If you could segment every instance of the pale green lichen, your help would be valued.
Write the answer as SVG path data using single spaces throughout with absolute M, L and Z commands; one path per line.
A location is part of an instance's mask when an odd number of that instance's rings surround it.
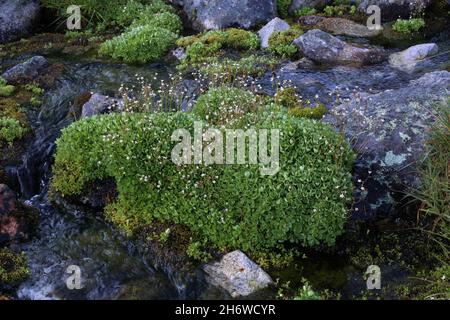
M 384 160 L 382 166 L 388 166 L 399 165 L 406 161 L 406 155 L 404 154 L 396 155 L 392 152 L 394 151 L 391 151 L 387 152 Z

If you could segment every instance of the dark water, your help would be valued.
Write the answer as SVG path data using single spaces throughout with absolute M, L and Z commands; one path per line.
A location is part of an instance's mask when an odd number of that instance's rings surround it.
M 182 283 L 173 282 L 174 277 L 154 268 L 151 262 L 138 255 L 132 245 L 99 218 L 82 212 L 62 212 L 49 203 L 46 192 L 51 170 L 52 157 L 55 150 L 55 142 L 61 130 L 75 120 L 71 110 L 71 105 L 75 98 L 86 92 L 98 92 L 109 95 L 115 95 L 122 84 L 131 85 L 137 82 L 136 75 L 143 76 L 147 82 L 158 82 L 162 79 L 167 79 L 171 69 L 162 65 L 153 65 L 137 67 L 86 61 L 69 61 L 64 57 L 52 57 L 53 61 L 65 64 L 65 72 L 57 81 L 55 87 L 45 93 L 44 102 L 40 111 L 30 114 L 31 122 L 36 134 L 35 140 L 24 157 L 23 165 L 16 169 L 22 195 L 30 204 L 39 209 L 41 218 L 38 238 L 22 247 L 30 261 L 31 277 L 17 290 L 20 299 L 176 299 L 188 296 Z M 277 81 L 293 83 L 306 97 L 314 98 L 319 95 L 319 99 L 331 106 L 338 90 L 345 98 L 346 92 L 359 91 L 377 91 L 396 88 L 426 72 L 448 68 L 449 54 L 430 59 L 430 63 L 413 74 L 407 74 L 390 68 L 386 63 L 369 67 L 359 68 L 338 67 L 321 69 L 313 68 L 287 69 L 277 72 Z M 303 266 L 301 275 L 325 279 L 323 285 L 348 293 L 354 293 L 364 288 L 365 283 L 360 272 L 351 268 L 346 261 L 331 257 L 324 257 Z M 71 264 L 81 267 L 82 290 L 67 290 L 66 280 L 69 275 L 66 270 Z M 206 288 L 196 298 L 227 298 L 223 294 L 211 288 Z M 272 75 L 268 73 L 259 82 L 266 93 L 273 93 L 274 83 L 270 79 Z M 393 268 L 393 281 L 401 275 L 401 271 Z M 448 50 L 449 43 L 440 45 Z M 291 275 L 299 271 L 292 270 Z

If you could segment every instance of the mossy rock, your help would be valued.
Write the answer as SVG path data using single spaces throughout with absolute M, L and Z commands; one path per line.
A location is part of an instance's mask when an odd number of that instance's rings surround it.
M 9 291 L 11 290 L 29 277 L 28 261 L 24 254 L 18 254 L 6 248 L 2 248 L 0 251 L 0 290 L 5 291 Z

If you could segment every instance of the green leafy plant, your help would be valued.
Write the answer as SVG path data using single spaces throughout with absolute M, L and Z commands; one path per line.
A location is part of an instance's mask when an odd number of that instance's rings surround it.
M 111 56 L 116 59 L 121 59 L 129 63 L 141 63 L 152 62 L 160 60 L 175 43 L 179 33 L 182 29 L 182 23 L 180 18 L 173 12 L 173 8 L 160 0 L 154 0 L 149 4 L 140 6 L 136 1 L 132 1 L 133 5 L 129 8 L 125 8 L 124 13 L 130 11 L 129 18 L 122 21 L 129 20 L 134 16 L 134 20 L 126 32 L 102 44 L 99 51 L 100 54 Z
M 190 230 L 193 240 L 203 247 L 211 246 L 222 250 L 238 248 L 248 252 L 268 251 L 284 242 L 298 243 L 307 246 L 323 244 L 332 245 L 338 235 L 342 233 L 353 191 L 351 176 L 354 154 L 344 138 L 327 125 L 312 120 L 295 118 L 271 105 L 264 105 L 251 93 L 236 88 L 212 88 L 205 96 L 200 98 L 192 113 L 116 114 L 97 116 L 76 122 L 64 130 L 58 142 L 53 171 L 52 190 L 65 196 L 82 194 L 88 184 L 109 177 L 115 178 L 118 194 L 117 201 L 107 206 L 106 215 L 109 220 L 125 230 L 132 232 L 153 221 L 163 221 L 181 225 Z M 262 176 L 259 164 L 237 165 L 177 165 L 172 162 L 171 155 L 176 142 L 172 140 L 173 133 L 182 128 L 193 134 L 194 122 L 202 121 L 205 131 L 212 125 L 223 133 L 226 128 L 281 129 L 280 142 L 280 172 L 272 177 Z
M 120 16 L 122 9 L 126 4 L 128 0 L 113 0 L 109 1 L 95 0 L 78 0 L 76 4 L 80 6 L 82 13 L 82 20 L 89 26 L 94 26 L 99 23 L 108 23 L 116 21 L 117 17 Z M 48 8 L 56 10 L 61 22 L 68 17 L 67 8 L 72 5 L 74 5 L 73 1 L 69 0 L 42 0 L 42 6 Z
M 341 16 L 343 15 L 350 10 L 350 7 L 345 5 L 337 5 L 335 6 L 326 6 L 323 11 L 326 16 Z
M 206 263 L 207 262 L 211 259 L 211 255 L 203 250 L 202 251 L 202 246 L 200 242 L 191 242 L 188 247 L 186 251 L 186 254 L 193 259 L 199 261 Z
M 317 12 L 318 11 L 314 8 L 308 7 L 303 7 L 301 8 L 296 10 L 295 12 L 295 16 L 298 17 L 311 15 L 315 15 Z
M 7 97 L 11 96 L 14 92 L 15 91 L 15 87 L 7 84 L 6 80 L 0 77 L 0 97 Z
M 259 101 L 257 97 L 250 92 L 237 88 L 223 86 L 210 90 L 199 98 L 192 111 L 201 118 L 206 120 L 210 123 L 217 124 L 229 124 L 250 112 L 255 111 L 258 106 Z
M 79 0 L 75 3 L 71 0 L 42 0 L 42 6 L 56 11 L 62 24 L 68 16 L 67 9 L 70 6 L 75 4 L 81 7 L 82 19 L 85 25 L 91 29 L 96 29 L 100 31 L 106 31 L 110 26 L 123 28 L 128 26 L 141 14 L 155 14 L 165 12 L 174 12 L 174 8 L 167 4 L 162 0 L 113 0 L 109 1 L 99 0 Z
M 109 55 L 116 59 L 121 59 L 128 63 L 143 63 L 156 61 L 162 58 L 173 45 L 178 37 L 178 35 L 164 28 L 156 27 L 152 25 L 147 25 L 134 28 L 102 44 L 99 53 L 105 55 Z
M 11 144 L 16 140 L 22 138 L 26 132 L 26 129 L 22 127 L 22 126 L 18 120 L 10 118 L 0 118 L 0 141 L 4 143 L 5 142 L 9 144 Z
M 42 100 L 41 100 L 38 98 L 34 96 L 30 98 L 30 104 L 35 107 L 38 107 L 42 105 Z
M 429 138 L 426 146 L 427 154 L 420 172 L 421 180 L 422 184 L 420 189 L 411 190 L 408 195 L 421 204 L 418 214 L 423 220 L 431 219 L 432 223 L 425 231 L 439 244 L 442 249 L 443 256 L 442 260 L 447 261 L 450 259 L 450 178 L 450 168 L 449 164 L 450 154 L 450 113 L 449 109 L 450 103 L 450 99 L 445 103 L 437 107 L 437 112 L 436 121 L 429 133 Z
M 401 19 L 397 19 L 395 23 L 393 25 L 393 30 L 402 33 L 406 33 L 408 34 L 417 32 L 424 27 L 425 27 L 425 22 L 423 18 L 412 18 L 407 20 Z
M 237 60 L 227 58 L 220 61 L 217 58 L 213 59 L 205 65 L 199 67 L 200 73 L 210 76 L 217 84 L 220 80 L 223 83 L 231 83 L 237 79 L 250 76 L 256 77 L 257 76 L 261 76 L 269 70 L 273 69 L 279 62 L 275 59 L 263 56 L 250 55 Z
M 303 118 L 308 118 L 312 119 L 321 120 L 323 117 L 328 111 L 328 110 L 325 105 L 321 104 L 316 105 L 318 106 L 312 108 L 308 107 L 299 107 L 290 109 L 289 112 L 292 116 Z
M 322 300 L 322 298 L 312 287 L 306 280 L 303 286 L 299 291 L 297 295 L 292 299 L 294 300 Z
M 164 244 L 165 242 L 166 244 L 169 239 L 171 233 L 171 229 L 169 228 L 166 229 L 166 230 L 162 232 L 159 236 L 159 241 Z
M 39 96 L 44 94 L 44 89 L 40 88 L 38 85 L 32 84 L 27 84 L 26 86 L 25 84 L 25 89 L 33 93 L 34 94 Z
M 260 39 L 255 33 L 241 29 L 233 28 L 217 31 L 216 30 L 207 32 L 199 35 L 181 38 L 175 43 L 179 46 L 186 48 L 186 53 L 187 57 L 184 61 L 185 64 L 198 65 L 209 60 L 213 56 L 217 56 L 221 49 L 250 50 L 258 49 L 260 45 Z
M 276 93 L 274 97 L 274 99 L 275 103 L 282 106 L 286 108 L 295 108 L 300 106 L 301 105 L 300 100 L 296 92 L 295 88 L 287 87 L 289 88 L 280 88 Z
M 278 13 L 280 17 L 285 18 L 289 16 L 289 8 L 292 2 L 292 0 L 277 0 L 277 7 Z
M 293 43 L 294 40 L 303 34 L 302 30 L 298 28 L 290 28 L 289 30 L 278 32 L 273 33 L 269 39 L 269 51 L 277 55 L 287 58 L 294 56 L 298 51 L 298 49 Z
M 151 25 L 154 27 L 164 28 L 176 34 L 178 34 L 182 31 L 183 27 L 181 20 L 178 15 L 170 12 L 156 13 L 147 13 L 147 11 L 143 11 L 145 12 L 137 17 L 131 25 L 130 28 L 134 28 L 147 25 Z

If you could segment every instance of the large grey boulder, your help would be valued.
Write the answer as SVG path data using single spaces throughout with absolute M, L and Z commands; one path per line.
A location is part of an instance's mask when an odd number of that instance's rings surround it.
M 267 287 L 273 283 L 272 279 L 265 271 L 240 251 L 234 251 L 223 256 L 220 262 L 215 262 L 205 265 L 203 268 L 207 276 L 206 278 L 208 282 L 227 291 L 233 298 L 243 297 L 247 296 Z
M 307 32 L 298 38 L 294 40 L 294 43 L 305 56 L 319 63 L 336 64 L 356 64 L 360 65 L 377 63 L 385 59 L 386 57 L 384 50 L 377 48 L 364 48 L 355 46 L 345 42 L 325 32 L 318 29 L 314 29 Z
M 387 216 L 393 213 L 396 206 L 404 196 L 403 191 L 409 187 L 420 187 L 420 181 L 417 170 L 424 152 L 428 131 L 435 119 L 434 113 L 436 104 L 443 103 L 448 104 L 448 91 L 450 87 L 450 72 L 444 71 L 435 71 L 424 75 L 418 79 L 399 89 L 393 90 L 387 90 L 376 94 L 360 93 L 349 101 L 338 106 L 329 114 L 325 116 L 324 121 L 333 125 L 338 130 L 344 132 L 358 154 L 354 170 L 354 181 L 357 187 L 355 203 L 353 209 L 356 218 L 370 218 Z
M 246 29 L 268 22 L 276 16 L 277 11 L 276 4 L 276 0 L 187 0 L 172 0 L 173 3 L 181 6 L 195 29 L 200 31 L 225 28 L 234 26 Z
M 272 34 L 276 32 L 279 32 L 287 30 L 290 28 L 289 24 L 285 21 L 277 17 L 273 19 L 262 28 L 258 33 L 259 36 L 261 40 L 261 47 L 264 48 L 268 48 L 269 46 L 269 40 Z
M 289 8 L 289 12 L 292 14 L 299 9 L 304 8 L 317 8 L 319 9 L 324 7 L 334 1 L 330 0 L 293 0 Z
M 29 35 L 38 22 L 40 17 L 40 10 L 39 1 L 35 0 L 0 0 L 0 43 L 4 43 L 9 41 L 16 40 L 22 37 Z
M 358 7 L 358 11 L 366 13 L 368 7 L 372 5 L 378 6 L 381 10 L 381 18 L 382 22 L 386 22 L 395 20 L 398 18 L 409 18 L 413 14 L 421 12 L 427 8 L 431 2 L 431 0 L 362 0 Z
M 11 68 L 4 72 L 1 76 L 3 78 L 9 83 L 28 82 L 38 77 L 50 65 L 46 58 L 39 56 L 34 56 L 26 61 Z
M 389 60 L 390 65 L 395 68 L 408 72 L 412 72 L 418 67 L 426 62 L 424 59 L 432 55 L 437 54 L 439 50 L 437 45 L 433 43 L 428 43 L 426 44 L 421 44 L 413 46 L 403 51 L 396 53 L 390 55 Z
M 94 93 L 91 97 L 90 100 L 83 105 L 81 117 L 84 118 L 90 117 L 101 114 L 105 114 L 121 110 L 123 107 L 123 102 L 104 95 L 98 93 Z

